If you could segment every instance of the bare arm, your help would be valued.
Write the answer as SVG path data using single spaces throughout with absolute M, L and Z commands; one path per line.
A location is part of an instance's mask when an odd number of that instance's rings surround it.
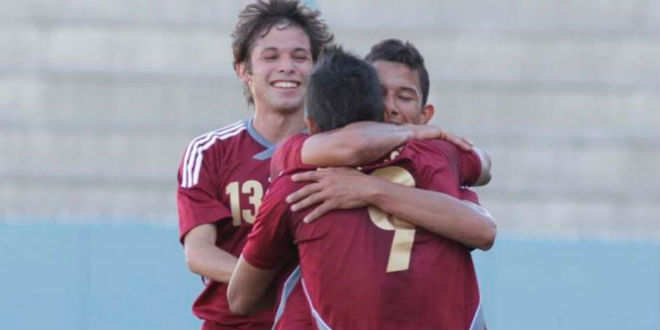
M 231 254 L 217 247 L 215 244 L 217 236 L 217 231 L 214 225 L 210 224 L 204 224 L 194 228 L 185 236 L 184 243 L 184 251 L 187 265 L 190 270 L 195 273 L 214 280 L 218 282 L 228 282 L 238 259 Z
M 247 315 L 272 302 L 272 299 L 265 299 L 267 294 L 267 290 L 276 274 L 278 269 L 266 270 L 255 267 L 251 265 L 241 256 L 238 260 L 237 265 L 232 275 L 228 285 L 227 296 L 229 307 L 232 313 L 242 315 Z
M 481 174 L 477 180 L 472 186 L 481 186 L 485 185 L 489 183 L 491 179 L 491 170 L 492 162 L 489 154 L 482 150 L 475 147 L 473 150 L 479 155 L 481 166 Z
M 471 150 L 471 144 L 465 140 L 449 134 L 438 128 L 430 125 L 397 125 L 375 122 L 356 122 L 342 128 L 312 135 L 303 143 L 301 159 L 304 163 L 319 166 L 353 166 L 374 161 L 382 157 L 395 148 L 401 145 L 410 139 L 418 139 L 441 138 L 449 141 L 466 150 Z
M 291 208 L 295 211 L 319 204 L 303 220 L 309 222 L 334 209 L 347 209 L 369 205 L 373 205 L 388 213 L 395 215 L 438 235 L 457 241 L 469 247 L 487 250 L 492 246 L 496 233 L 496 227 L 492 217 L 482 208 L 475 204 L 459 200 L 443 193 L 407 187 L 345 168 L 335 168 L 301 173 L 292 176 L 294 181 L 314 181 L 287 197 L 287 202 L 294 203 Z
M 484 250 L 490 249 L 494 242 L 496 234 L 496 226 L 492 218 L 487 211 L 474 203 L 463 201 L 443 193 L 427 190 L 413 188 L 380 180 L 381 188 L 373 190 L 367 197 L 367 201 L 387 213 L 395 215 L 438 235 L 457 241 L 469 247 Z

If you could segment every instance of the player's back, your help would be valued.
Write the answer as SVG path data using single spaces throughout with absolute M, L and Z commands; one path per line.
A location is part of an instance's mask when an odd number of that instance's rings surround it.
M 305 213 L 293 213 L 288 222 L 299 253 L 304 287 L 315 321 L 329 328 L 346 329 L 468 329 L 477 310 L 479 295 L 476 278 L 469 251 L 461 244 L 437 236 L 392 217 L 374 208 L 334 211 L 310 224 L 302 224 L 301 220 Z M 429 170 L 428 162 L 418 157 L 419 148 L 414 146 L 403 150 L 401 155 L 392 162 L 375 166 L 370 173 L 396 182 L 426 189 L 439 190 L 457 197 L 459 193 L 459 180 L 449 161 L 440 171 Z M 287 176 L 279 179 L 287 189 L 294 191 L 300 187 Z

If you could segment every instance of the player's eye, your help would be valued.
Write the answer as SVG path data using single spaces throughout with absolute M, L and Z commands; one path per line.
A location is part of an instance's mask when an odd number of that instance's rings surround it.
M 294 53 L 292 57 L 293 57 L 294 60 L 301 61 L 305 61 L 309 59 L 309 57 L 306 53 L 302 52 L 296 52 L 298 53 Z
M 262 58 L 265 60 L 276 60 L 278 58 L 278 54 L 275 52 L 270 52 L 270 51 L 262 54 Z

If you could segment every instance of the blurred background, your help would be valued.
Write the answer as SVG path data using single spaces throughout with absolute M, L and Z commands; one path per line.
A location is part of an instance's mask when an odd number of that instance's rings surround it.
M 548 329 L 660 329 L 660 132 L 660 0 L 604 1 L 600 0 L 560 1 L 547 0 L 451 1 L 446 0 L 376 1 L 319 0 L 306 3 L 321 10 L 339 42 L 362 56 L 375 43 L 390 36 L 414 42 L 426 58 L 431 78 L 430 102 L 437 106 L 434 123 L 471 140 L 492 154 L 494 180 L 479 191 L 482 202 L 498 220 L 499 238 L 491 252 L 474 252 L 489 330 Z M 191 313 L 192 302 L 203 286 L 199 278 L 187 271 L 178 237 L 175 195 L 177 166 L 185 146 L 195 136 L 251 115 L 231 66 L 230 34 L 239 12 L 248 1 L 113 0 L 93 1 L 0 0 L 0 311 L 2 329 L 198 329 L 200 324 Z

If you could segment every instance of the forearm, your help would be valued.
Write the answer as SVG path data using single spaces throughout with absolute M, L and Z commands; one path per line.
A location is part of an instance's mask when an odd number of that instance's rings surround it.
M 218 282 L 227 283 L 229 280 L 237 262 L 237 258 L 231 254 L 213 245 L 201 245 L 192 245 L 185 248 L 186 260 L 188 266 L 191 271 L 195 273 Z
M 410 127 L 374 122 L 359 122 L 347 125 L 343 128 L 310 136 L 305 142 L 302 149 L 302 161 L 307 164 L 326 167 L 331 166 L 353 166 L 374 161 L 382 157 L 393 149 L 414 137 L 414 132 Z
M 241 315 L 247 315 L 266 307 L 273 307 L 275 298 L 274 290 L 267 291 L 277 271 L 276 269 L 266 270 L 255 267 L 250 264 L 241 256 L 237 263 L 228 285 L 227 292 L 227 298 L 230 309 L 233 313 Z
M 471 248 L 478 248 L 486 251 L 492 246 L 496 233 L 496 227 L 490 215 L 467 203 L 443 193 L 407 187 L 381 180 L 367 199 L 369 203 L 381 209 L 385 212 L 396 216 L 438 235 L 457 241 Z

